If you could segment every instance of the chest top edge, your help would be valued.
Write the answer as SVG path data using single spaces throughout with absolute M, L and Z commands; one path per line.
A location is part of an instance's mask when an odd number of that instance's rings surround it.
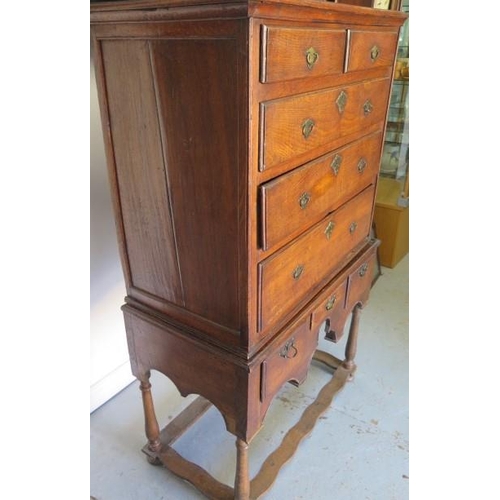
M 90 24 L 106 22 L 141 21 L 153 21 L 172 20 L 181 18 L 192 19 L 198 18 L 202 19 L 222 17 L 245 18 L 276 18 L 300 21 L 306 20 L 313 22 L 347 23 L 363 25 L 398 27 L 406 20 L 407 14 L 401 12 L 376 9 L 335 3 L 322 0 L 106 0 L 102 1 L 90 2 Z

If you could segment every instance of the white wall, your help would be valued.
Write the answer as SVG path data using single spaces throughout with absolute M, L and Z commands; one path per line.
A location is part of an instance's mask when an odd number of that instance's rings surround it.
M 106 166 L 93 63 L 91 57 L 90 66 L 90 280 L 90 411 L 93 411 L 133 381 L 129 362 L 123 318 L 120 308 L 126 293 L 119 257 Z

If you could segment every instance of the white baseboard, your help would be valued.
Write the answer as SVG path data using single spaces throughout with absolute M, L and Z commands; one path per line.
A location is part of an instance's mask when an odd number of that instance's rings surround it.
M 128 360 L 90 387 L 90 411 L 91 413 L 102 405 L 135 380 L 135 377 L 132 375 L 129 361 Z

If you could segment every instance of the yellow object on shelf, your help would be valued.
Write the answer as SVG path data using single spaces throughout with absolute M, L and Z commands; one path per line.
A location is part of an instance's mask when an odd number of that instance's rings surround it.
M 380 264 L 385 267 L 393 268 L 409 252 L 409 207 L 400 206 L 397 202 L 401 203 L 401 196 L 405 189 L 401 182 L 394 179 L 384 178 L 380 178 L 378 185 L 374 216 L 374 220 L 377 237 L 381 242 L 379 249 Z

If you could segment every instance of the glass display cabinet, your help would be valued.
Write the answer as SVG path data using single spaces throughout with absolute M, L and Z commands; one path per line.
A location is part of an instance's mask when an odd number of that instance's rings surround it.
M 380 265 L 393 268 L 408 252 L 409 248 L 409 26 L 407 20 L 400 33 L 398 53 L 390 102 L 384 146 L 381 161 L 381 167 L 374 218 L 374 223 L 376 235 L 382 242 L 379 249 Z M 409 14 L 409 0 L 403 0 L 401 10 Z

